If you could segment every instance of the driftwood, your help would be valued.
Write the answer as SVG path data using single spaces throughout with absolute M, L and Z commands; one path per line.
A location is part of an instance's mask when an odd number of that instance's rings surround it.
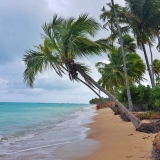
M 138 131 L 148 133 L 156 133 L 160 131 L 160 122 L 158 121 L 156 122 L 146 123 L 142 123 L 139 128 L 135 129 Z
M 139 128 L 135 129 L 138 131 L 148 133 L 156 133 L 160 131 L 160 120 L 158 121 L 157 121 L 149 123 L 142 123 Z M 120 116 L 121 119 L 127 122 L 131 121 L 130 120 L 126 115 L 125 113 L 121 113 Z
M 156 150 L 158 149 L 153 149 L 152 152 L 152 156 L 153 160 L 160 160 L 160 151 Z
M 148 123 L 142 123 L 136 130 L 141 132 L 150 133 L 156 133 L 160 131 L 160 119 L 159 121 Z M 120 115 L 120 118 L 125 121 L 127 122 L 131 121 L 130 120 L 125 113 L 122 112 L 117 105 L 113 106 L 111 106 L 108 102 L 107 104 L 105 103 L 109 108 L 111 108 L 115 115 Z M 142 120 L 143 119 L 145 119 L 145 116 L 144 117 L 142 116 L 143 112 L 140 113 L 136 112 L 132 112 L 132 114 L 136 116 L 138 118 Z M 152 118 L 159 119 L 160 117 L 160 116 L 156 116 Z M 145 114 L 145 112 L 143 113 Z

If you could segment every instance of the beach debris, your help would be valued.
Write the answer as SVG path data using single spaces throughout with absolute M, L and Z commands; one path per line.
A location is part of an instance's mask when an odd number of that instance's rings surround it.
M 138 131 L 148 133 L 156 133 L 160 131 L 160 122 L 158 121 L 156 122 L 146 123 L 142 123 L 139 128 L 135 129 Z
M 158 150 L 154 148 L 152 151 L 152 159 L 155 160 L 160 160 L 160 151 L 158 151 Z
M 125 157 L 129 158 L 132 158 L 134 156 L 132 155 L 128 156 Z
M 147 136 L 145 135 L 141 138 L 143 139 L 147 139 L 151 136 Z
M 160 151 L 160 131 L 155 137 L 153 143 L 154 147 L 155 145 L 156 150 Z
M 132 134 L 127 135 L 130 136 L 134 134 Z

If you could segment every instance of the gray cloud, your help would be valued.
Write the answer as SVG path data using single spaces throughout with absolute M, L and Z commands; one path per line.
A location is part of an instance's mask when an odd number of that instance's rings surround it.
M 6 0 L 1 2 L 0 9 L 0 66 L 0 101 L 4 101 L 39 102 L 56 102 L 63 103 L 67 102 L 80 103 L 87 103 L 91 98 L 95 97 L 95 94 L 82 84 L 75 82 L 70 82 L 67 75 L 62 78 L 58 77 L 53 71 L 48 71 L 42 74 L 38 75 L 33 89 L 26 87 L 23 81 L 23 72 L 25 68 L 24 64 L 22 60 L 23 55 L 28 48 L 32 48 L 33 45 L 37 45 L 42 41 L 39 33 L 43 33 L 41 26 L 42 26 L 44 22 L 49 22 L 55 12 L 61 16 L 68 17 L 72 16 L 77 17 L 83 13 L 87 13 L 91 16 L 95 18 L 102 24 L 103 24 L 99 19 L 99 14 L 100 16 L 102 6 L 111 1 L 109 0 L 105 1 L 105 0 L 100 1 L 86 0 L 77 1 L 75 0 L 37 0 Z M 97 56 L 92 58 L 77 60 L 87 64 L 91 67 L 92 71 L 91 75 L 96 81 L 100 76 L 95 67 L 95 63 L 99 61 L 106 61 L 106 53 L 101 56 Z M 110 34 L 107 31 L 101 30 L 95 38 L 99 38 L 106 37 Z M 118 4 L 124 5 L 124 0 L 115 0 L 115 3 L 120 3 Z M 153 51 L 156 58 L 160 56 L 154 47 Z M 142 51 L 141 53 L 142 57 L 144 57 Z
M 25 49 L 29 49 L 27 48 L 30 47 L 34 44 L 36 44 L 40 42 L 40 37 L 39 35 L 42 31 L 41 27 L 44 22 L 48 20 L 52 13 L 48 8 L 48 2 L 44 0 L 35 1 L 35 0 L 31 1 L 23 0 L 24 1 L 19 0 L 15 1 L 11 0 L 6 0 L 0 4 L 0 16 L 1 14 L 0 21 L 0 45 L 1 43 L 0 52 L 0 63 L 2 64 L 8 61 L 10 61 L 23 56 Z
M 78 89 L 79 87 L 78 83 L 74 82 L 76 83 L 74 83 L 68 80 L 68 76 L 67 79 L 61 78 L 51 77 L 49 78 L 44 78 L 38 79 L 36 83 L 35 84 L 35 88 L 45 88 L 45 90 L 66 91 L 72 89 Z

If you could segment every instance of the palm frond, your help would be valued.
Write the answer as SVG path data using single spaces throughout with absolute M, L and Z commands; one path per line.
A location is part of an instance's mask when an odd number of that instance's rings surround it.
M 35 79 L 35 77 L 38 73 L 48 69 L 49 68 L 53 68 L 58 75 L 62 77 L 63 72 L 64 73 L 59 63 L 60 63 L 57 57 L 54 57 L 51 55 L 44 54 L 40 52 L 37 52 L 33 50 L 27 50 L 25 55 L 24 56 L 23 60 L 26 66 L 26 70 L 24 72 L 24 80 L 27 85 L 31 87 L 33 87 L 33 83 Z

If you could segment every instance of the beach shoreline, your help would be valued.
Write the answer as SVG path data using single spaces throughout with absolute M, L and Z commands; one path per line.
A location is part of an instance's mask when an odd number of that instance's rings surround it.
M 127 159 L 134 160 L 152 160 L 151 155 L 153 139 L 156 134 L 149 134 L 136 131 L 134 127 L 131 123 L 132 122 L 126 122 L 122 121 L 118 115 L 114 115 L 114 113 L 108 108 L 104 108 L 106 109 L 101 109 L 96 112 L 100 113 L 94 118 L 95 122 L 88 125 L 92 129 L 90 130 L 87 138 L 95 140 L 99 142 L 100 144 L 98 148 L 91 154 L 85 157 L 78 159 L 81 160 L 129 160 Z
M 156 134 L 149 134 L 136 131 L 134 127 L 130 122 L 126 122 L 122 121 L 118 115 L 114 115 L 111 109 L 107 108 L 101 109 L 97 111 L 95 107 L 91 108 L 98 114 L 93 117 L 93 122 L 86 124 L 81 125 L 88 129 L 86 138 L 82 140 L 77 142 L 60 145 L 56 148 L 53 146 L 49 146 L 42 149 L 38 149 L 17 154 L 9 155 L 6 157 L 0 157 L 0 159 L 5 160 L 30 160 L 30 159 L 34 160 L 38 159 L 49 160 L 129 160 L 127 159 L 134 160 L 151 160 L 152 142 Z

